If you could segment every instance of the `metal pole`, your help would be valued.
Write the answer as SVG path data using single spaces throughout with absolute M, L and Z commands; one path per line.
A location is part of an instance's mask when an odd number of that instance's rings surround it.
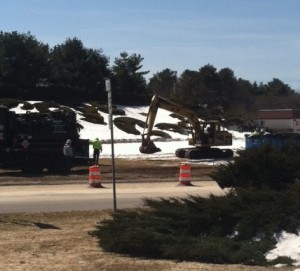
M 111 131 L 111 143 L 112 161 L 112 172 L 113 190 L 113 208 L 115 212 L 117 210 L 116 191 L 115 172 L 115 168 L 114 149 L 114 142 L 113 127 L 112 108 L 112 101 L 111 84 L 110 79 L 106 79 L 105 82 L 106 86 L 106 90 L 108 93 L 108 100 L 109 118 L 109 127 Z

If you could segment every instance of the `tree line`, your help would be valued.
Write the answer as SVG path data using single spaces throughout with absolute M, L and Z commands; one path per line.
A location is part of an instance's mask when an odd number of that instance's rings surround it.
M 61 44 L 56 45 L 52 48 L 47 44 L 37 40 L 31 33 L 5 32 L 0 31 L 0 98 L 14 98 L 30 100 L 49 100 L 62 101 L 70 103 L 77 102 L 87 102 L 93 100 L 106 103 L 107 97 L 105 86 L 105 78 L 111 78 L 113 93 L 113 102 L 125 105 L 135 105 L 148 104 L 153 94 L 158 94 L 164 97 L 192 107 L 202 115 L 213 115 L 220 116 L 225 114 L 233 117 L 251 115 L 259 108 L 281 108 L 288 107 L 292 108 L 299 107 L 299 94 L 288 85 L 276 78 L 265 84 L 256 82 L 252 83 L 248 80 L 236 77 L 233 70 L 227 67 L 218 71 L 213 65 L 208 64 L 197 70 L 191 70 L 187 69 L 178 76 L 176 71 L 167 68 L 154 74 L 147 81 L 146 76 L 150 71 L 143 71 L 142 63 L 144 59 L 140 54 L 121 52 L 119 56 L 115 58 L 111 67 L 109 57 L 105 55 L 102 49 L 93 49 L 85 47 L 82 41 L 77 38 L 68 38 Z

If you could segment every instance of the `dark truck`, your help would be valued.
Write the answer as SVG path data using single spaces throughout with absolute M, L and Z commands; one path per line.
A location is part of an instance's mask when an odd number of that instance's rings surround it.
M 78 165 L 89 165 L 89 139 L 79 139 L 80 126 L 76 119 L 76 114 L 72 111 L 68 112 L 64 111 L 56 111 L 44 113 L 34 112 L 28 112 L 20 114 L 10 111 L 7 107 L 0 105 L 0 168 L 5 169 L 20 169 L 24 172 L 31 173 L 42 173 L 45 169 L 52 173 L 69 173 L 71 169 L 63 154 L 63 147 L 67 139 L 71 139 L 74 152 L 73 166 Z

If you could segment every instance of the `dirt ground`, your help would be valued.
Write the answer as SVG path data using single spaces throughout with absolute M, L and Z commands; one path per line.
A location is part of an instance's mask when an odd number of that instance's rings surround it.
M 0 270 L 10 271 L 36 271 L 47 270 L 60 271 L 65 270 L 80 271 L 84 270 L 89 271 L 103 270 L 114 271 L 120 270 L 137 271 L 172 271 L 183 271 L 190 270 L 209 271 L 213 270 L 228 271 L 251 271 L 291 270 L 295 268 L 272 268 L 235 265 L 217 265 L 188 262 L 180 262 L 164 260 L 154 260 L 134 258 L 104 252 L 98 245 L 96 238 L 92 237 L 89 233 L 95 229 L 95 225 L 102 220 L 110 217 L 110 212 L 92 211 L 80 212 L 36 213 L 0 214 Z M 158 182 L 162 180 L 177 181 L 178 177 L 180 161 L 175 160 L 171 161 L 128 160 L 116 159 L 115 164 L 115 174 L 117 182 Z M 0 171 L 0 185 L 25 185 L 46 184 L 44 185 L 87 182 L 88 172 L 87 167 L 78 167 L 73 170 L 71 175 L 31 175 L 24 175 L 20 172 L 12 171 Z M 191 168 L 192 179 L 203 180 L 210 180 L 208 174 L 214 171 L 216 166 L 193 164 Z M 111 180 L 112 172 L 111 161 L 102 159 L 100 167 L 103 182 Z
M 139 160 L 115 159 L 115 178 L 117 182 L 158 182 L 162 180 L 167 181 L 178 181 L 179 177 L 179 171 L 182 160 Z M 70 175 L 51 175 L 46 172 L 41 175 L 24 174 L 20 171 L 4 170 L 0 170 L 0 186 L 5 185 L 34 185 L 36 184 L 41 185 L 83 183 L 87 183 L 89 171 L 89 166 L 74 167 Z M 211 180 L 211 178 L 207 175 L 211 173 L 217 168 L 213 165 L 206 165 L 194 163 L 195 164 L 191 164 L 191 174 L 193 179 L 202 180 Z M 111 159 L 101 159 L 100 163 L 100 167 L 102 182 L 111 182 L 112 178 L 112 163 Z

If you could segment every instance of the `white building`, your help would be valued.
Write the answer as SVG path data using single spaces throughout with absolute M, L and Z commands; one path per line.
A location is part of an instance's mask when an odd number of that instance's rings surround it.
M 260 110 L 258 113 L 257 119 L 257 123 L 258 127 L 264 128 L 274 132 L 295 133 L 300 133 L 300 110 L 298 109 L 272 109 L 268 110 Z

